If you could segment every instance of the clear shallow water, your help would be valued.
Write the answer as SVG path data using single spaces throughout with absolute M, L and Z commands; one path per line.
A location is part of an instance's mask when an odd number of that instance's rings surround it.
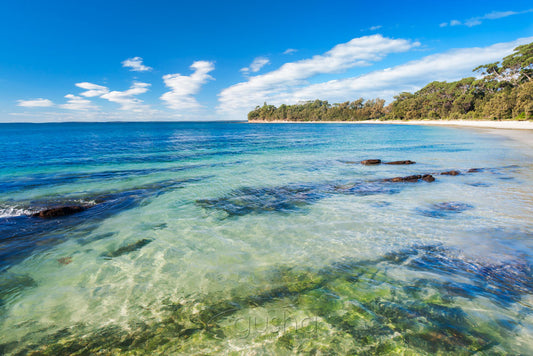
M 0 125 L 0 353 L 26 353 L 33 349 L 45 354 L 106 352 L 197 353 L 402 353 L 532 353 L 533 340 L 533 239 L 533 165 L 529 156 L 505 139 L 465 129 L 387 125 L 198 124 L 124 123 L 120 124 L 86 124 Z M 85 212 L 59 219 L 44 220 L 27 216 L 48 207 L 80 204 L 91 206 Z M 436 182 L 400 183 L 382 182 L 384 178 L 453 170 L 462 170 L 459 176 L 435 175 Z M 351 162 L 369 158 L 417 161 L 413 166 L 363 166 Z M 469 168 L 485 168 L 478 173 L 465 173 Z

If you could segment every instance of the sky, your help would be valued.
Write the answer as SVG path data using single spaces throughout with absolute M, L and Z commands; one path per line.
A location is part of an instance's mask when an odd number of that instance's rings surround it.
M 450 81 L 473 75 L 472 69 L 479 65 L 496 61 L 511 53 L 517 45 L 533 42 L 533 2 L 517 0 L 511 2 L 491 1 L 313 1 L 118 1 L 31 1 L 5 1 L 0 4 L 0 122 L 245 120 L 248 112 L 263 103 L 278 105 L 317 99 L 339 102 L 380 97 L 390 102 L 401 91 L 415 91 L 432 81 Z

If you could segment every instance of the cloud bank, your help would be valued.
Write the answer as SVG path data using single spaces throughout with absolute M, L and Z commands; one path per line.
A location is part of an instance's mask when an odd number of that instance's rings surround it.
M 246 82 L 240 83 L 223 90 L 219 95 L 221 112 L 241 117 L 254 107 L 266 101 L 273 105 L 290 104 L 305 100 L 324 99 L 334 102 L 341 102 L 355 99 L 360 97 L 369 98 L 379 97 L 390 100 L 395 95 L 402 91 L 415 91 L 433 80 L 448 81 L 459 79 L 466 75 L 472 75 L 472 69 L 478 65 L 498 60 L 511 53 L 515 47 L 533 41 L 533 37 L 508 42 L 495 44 L 487 47 L 480 47 L 451 50 L 443 53 L 430 55 L 423 58 L 390 68 L 375 71 L 356 77 L 328 81 L 322 83 L 301 85 L 300 79 L 305 78 L 302 72 L 309 74 L 310 70 L 295 69 L 288 74 L 286 68 L 287 64 L 275 71 L 251 78 Z M 415 44 L 405 44 L 406 48 L 412 48 Z M 341 62 L 340 67 L 345 67 Z
M 248 81 L 237 84 L 223 90 L 219 95 L 219 102 L 218 111 L 224 113 L 241 113 L 250 109 L 267 99 L 288 93 L 308 84 L 307 80 L 319 74 L 336 73 L 358 66 L 366 66 L 373 62 L 378 61 L 390 53 L 404 52 L 420 45 L 419 43 L 403 39 L 393 39 L 384 37 L 380 35 L 373 35 L 353 39 L 348 42 L 337 45 L 322 55 L 316 55 L 311 58 L 285 64 L 278 69 L 262 75 L 250 77 Z

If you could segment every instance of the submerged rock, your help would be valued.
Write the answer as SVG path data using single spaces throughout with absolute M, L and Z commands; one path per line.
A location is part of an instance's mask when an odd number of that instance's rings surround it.
M 452 170 L 450 171 L 442 172 L 439 174 L 443 175 L 447 175 L 456 176 L 462 174 L 458 171 L 456 170 Z
M 406 165 L 415 164 L 416 162 L 409 160 L 400 160 L 402 161 L 397 161 L 387 162 L 384 164 L 395 165 Z
M 357 183 L 337 185 L 333 186 L 333 192 L 335 193 L 346 194 L 350 195 L 363 196 L 383 194 L 393 194 L 400 193 L 398 187 L 392 187 L 392 186 L 376 182 L 367 182 L 363 183 Z
M 149 239 L 142 239 L 138 241 L 127 245 L 120 248 L 114 251 L 102 254 L 102 257 L 111 258 L 120 256 L 140 249 L 153 241 Z
M 474 208 L 472 205 L 460 202 L 444 202 L 438 203 L 432 205 L 427 209 L 419 209 L 417 210 L 421 215 L 429 217 L 440 218 L 445 218 L 449 217 L 453 214 L 461 213 L 465 211 L 470 210 Z
M 86 210 L 88 208 L 84 206 L 65 206 L 61 207 L 58 207 L 44 210 L 40 212 L 36 213 L 32 215 L 34 217 L 45 218 L 45 219 L 61 217 L 75 214 Z
M 417 182 L 421 180 L 428 182 L 432 182 L 436 180 L 435 179 L 431 174 L 426 174 L 422 175 L 415 175 L 403 177 L 398 177 L 386 179 L 383 180 L 386 182 Z
M 445 202 L 441 203 L 438 203 L 433 205 L 434 208 L 439 210 L 448 211 L 460 212 L 474 208 L 472 207 L 474 206 L 465 203 L 457 202 Z
M 366 165 L 377 165 L 382 163 L 381 159 L 368 159 L 360 162 L 361 164 Z
M 196 201 L 197 204 L 206 209 L 216 209 L 224 211 L 230 216 L 240 216 L 252 213 L 279 212 L 295 211 L 323 197 L 325 190 L 317 186 L 280 186 L 282 187 L 252 188 L 242 188 L 231 192 L 226 196 L 215 199 L 201 199 Z
M 468 170 L 467 173 L 475 173 L 480 172 L 484 169 L 480 168 L 472 168 Z

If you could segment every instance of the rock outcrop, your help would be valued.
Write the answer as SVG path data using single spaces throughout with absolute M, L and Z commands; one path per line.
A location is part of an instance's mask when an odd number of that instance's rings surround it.
M 415 164 L 416 162 L 409 160 L 400 160 L 402 161 L 397 161 L 387 162 L 384 164 L 393 165 L 406 165 Z
M 456 170 L 452 170 L 450 171 L 442 172 L 439 174 L 443 175 L 447 175 L 456 176 L 462 174 L 458 171 Z
M 403 177 L 398 177 L 386 179 L 383 180 L 386 182 L 417 182 L 421 180 L 428 182 L 432 182 L 436 180 L 435 179 L 431 174 L 426 174 L 422 175 L 415 175 Z
M 67 216 L 81 212 L 87 209 L 87 207 L 81 206 L 64 206 L 62 207 L 58 207 L 44 210 L 39 212 L 32 215 L 34 217 L 43 218 L 47 219 Z
M 382 161 L 379 159 L 368 159 L 360 162 L 361 164 L 366 165 L 377 165 L 381 164 Z

